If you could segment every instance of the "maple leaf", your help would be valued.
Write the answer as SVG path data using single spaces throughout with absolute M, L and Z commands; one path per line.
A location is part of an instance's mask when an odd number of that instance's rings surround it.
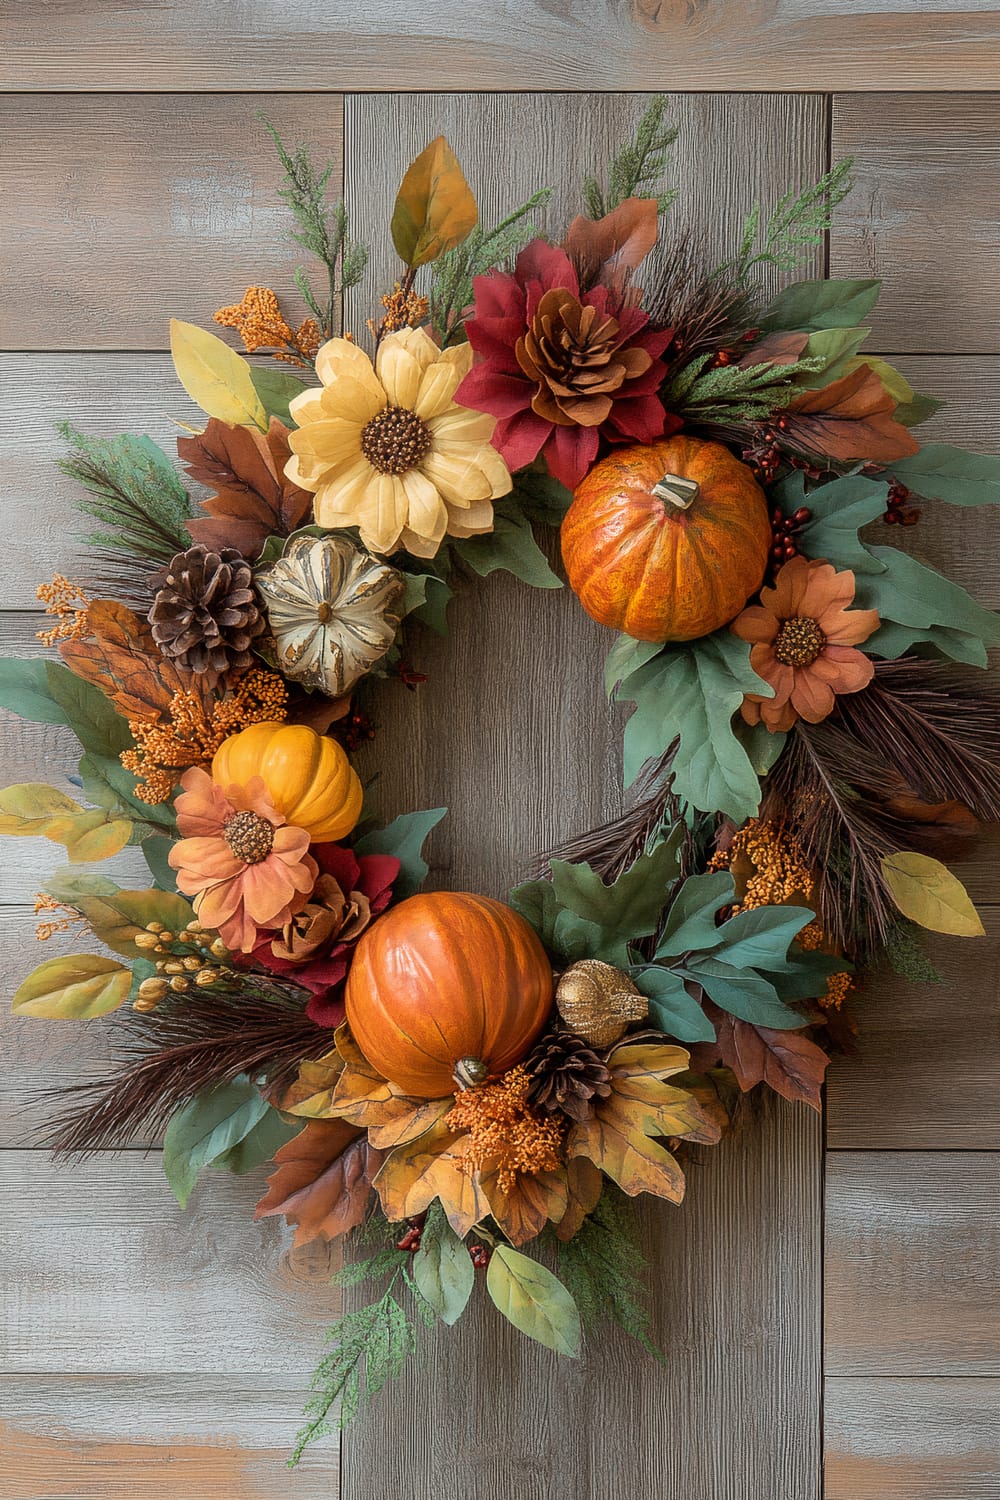
M 896 401 L 870 366 L 863 364 L 855 370 L 819 390 L 807 390 L 793 400 L 786 410 L 790 430 L 803 445 L 823 455 L 836 460 L 862 459 L 885 462 L 916 453 L 920 445 L 907 428 L 895 420 Z
M 329 1112 L 367 1131 L 374 1146 L 387 1150 L 411 1141 L 424 1134 L 447 1114 L 455 1101 L 452 1095 L 436 1100 L 419 1099 L 407 1095 L 386 1079 L 369 1063 L 344 1026 L 336 1032 L 337 1049 L 344 1065 L 337 1083 Z
M 358 1225 L 364 1219 L 374 1176 L 383 1162 L 383 1154 L 373 1148 L 363 1133 L 342 1121 L 311 1120 L 300 1133 L 278 1150 L 274 1158 L 276 1169 L 268 1179 L 268 1191 L 255 1208 L 255 1219 L 279 1215 L 295 1228 L 294 1245 L 299 1246 L 320 1237 L 331 1239 Z
M 666 1083 L 667 1078 L 688 1069 L 689 1055 L 684 1048 L 630 1037 L 612 1050 L 607 1060 L 612 1086 L 612 1095 L 598 1103 L 592 1118 L 572 1128 L 566 1140 L 566 1157 L 586 1156 L 631 1197 L 646 1191 L 679 1203 L 684 1195 L 684 1176 L 674 1156 L 655 1139 L 659 1137 L 695 1137 L 700 1140 L 716 1141 L 722 1133 L 691 1093 Z
M 257 557 L 270 535 L 287 535 L 307 521 L 314 497 L 290 481 L 283 472 L 290 457 L 287 427 L 273 417 L 266 434 L 249 427 L 231 426 L 213 417 L 201 434 L 177 439 L 178 453 L 190 478 L 216 492 L 200 504 L 208 514 L 186 523 L 193 540 L 213 548 L 234 547 L 251 560 Z
M 826 1069 L 830 1060 L 820 1047 L 800 1031 L 775 1030 L 756 1026 L 732 1016 L 708 1002 L 706 1008 L 716 1029 L 716 1044 L 698 1050 L 699 1064 L 718 1061 L 731 1070 L 742 1092 L 747 1092 L 762 1082 L 791 1102 L 804 1102 L 819 1111 L 821 1107 L 821 1090 Z
M 386 1217 L 394 1222 L 421 1214 L 437 1197 L 456 1235 L 463 1238 L 491 1209 L 476 1175 L 465 1169 L 464 1151 L 469 1141 L 468 1135 L 456 1134 L 440 1121 L 420 1137 L 399 1146 L 389 1154 L 374 1182 Z
M 281 1111 L 310 1119 L 327 1119 L 333 1115 L 333 1092 L 344 1066 L 338 1050 L 334 1049 L 317 1059 L 308 1059 L 299 1064 L 297 1079 L 270 1101 Z
M 596 1208 L 604 1188 L 603 1175 L 597 1166 L 585 1156 L 571 1157 L 566 1166 L 568 1201 L 563 1217 L 555 1224 L 555 1232 L 558 1239 L 564 1242 L 572 1239 L 582 1225 L 586 1217 Z
M 569 1189 L 566 1169 L 561 1169 L 534 1174 L 518 1172 L 511 1188 L 502 1188 L 496 1173 L 480 1174 L 480 1184 L 489 1204 L 489 1211 L 513 1246 L 519 1246 L 537 1237 L 549 1221 L 562 1223 L 569 1206 Z
M 186 686 L 176 669 L 159 651 L 148 623 L 122 604 L 112 600 L 94 600 L 86 610 L 87 637 L 80 639 L 63 641 L 59 648 L 62 659 L 74 674 L 102 691 L 124 719 L 149 723 L 160 723 L 169 721 L 171 699 Z

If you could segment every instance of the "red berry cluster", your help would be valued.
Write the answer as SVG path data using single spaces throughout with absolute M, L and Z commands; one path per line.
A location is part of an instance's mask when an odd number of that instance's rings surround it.
M 488 1265 L 490 1258 L 490 1249 L 482 1243 L 476 1242 L 468 1246 L 468 1251 L 474 1267 L 478 1269 L 484 1268 Z
M 405 1232 L 397 1242 L 397 1249 L 414 1254 L 420 1248 L 422 1235 L 422 1224 L 414 1221 L 410 1221 Z
M 922 511 L 912 504 L 911 491 L 899 482 L 894 480 L 889 487 L 887 502 L 887 509 L 883 516 L 883 521 L 887 524 L 901 524 L 909 527 L 918 523 Z
M 806 507 L 800 507 L 790 516 L 786 516 L 780 507 L 775 507 L 771 512 L 772 542 L 770 557 L 772 573 L 796 555 L 799 551 L 797 540 L 798 534 L 803 526 L 812 519 L 812 511 Z
M 376 734 L 376 729 L 370 718 L 360 710 L 352 707 L 349 713 L 333 726 L 333 734 L 349 752 L 356 751 L 363 743 L 373 740 Z

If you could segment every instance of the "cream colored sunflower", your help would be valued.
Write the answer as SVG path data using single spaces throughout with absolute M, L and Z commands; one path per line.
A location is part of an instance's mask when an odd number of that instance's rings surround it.
M 320 348 L 315 365 L 323 389 L 305 391 L 290 403 L 297 429 L 288 435 L 293 455 L 286 467 L 288 478 L 315 494 L 314 511 L 316 523 L 327 528 L 358 526 L 364 546 L 384 556 L 401 546 L 417 556 L 432 557 L 446 535 L 469 537 L 493 529 L 493 500 L 511 491 L 510 471 L 491 444 L 495 418 L 454 404 L 453 394 L 471 366 L 474 353 L 468 344 L 441 351 L 423 329 L 407 329 L 388 335 L 380 344 L 375 365 L 356 344 L 339 337 Z

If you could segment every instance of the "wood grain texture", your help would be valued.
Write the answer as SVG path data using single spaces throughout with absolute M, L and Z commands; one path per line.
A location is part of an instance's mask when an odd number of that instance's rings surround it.
M 883 352 L 996 354 L 1000 348 L 1000 306 L 996 294 L 997 224 L 1000 220 L 1000 95 L 843 96 L 834 97 L 831 141 L 832 157 L 855 156 L 855 188 L 836 212 L 830 250 L 831 275 L 847 277 L 883 277 L 883 292 L 873 319 L 872 350 Z
M 442 1330 L 403 1385 L 344 1435 L 344 1493 L 379 1500 L 606 1500 L 610 1473 L 617 1493 L 735 1496 L 754 1487 L 810 1500 L 817 1488 L 818 1333 L 815 1319 L 818 1266 L 819 1121 L 807 1111 L 782 1110 L 691 1172 L 692 1190 L 684 1211 L 644 1209 L 657 1334 L 669 1356 L 662 1370 L 620 1339 L 599 1337 L 581 1368 L 540 1350 L 504 1326 L 487 1305 L 457 1333 Z M 608 635 L 585 618 L 571 597 L 530 591 L 497 574 L 460 599 L 448 643 L 418 648 L 414 663 L 432 679 L 412 698 L 386 684 L 375 704 L 383 728 L 369 761 L 381 771 L 376 791 L 382 814 L 448 801 L 452 813 L 434 843 L 434 883 L 501 894 L 522 871 L 524 857 L 606 815 L 618 805 L 620 728 L 601 701 L 600 666 Z M 575 182 L 639 114 L 642 99 L 529 96 L 464 100 L 398 96 L 348 98 L 345 116 L 345 190 L 364 205 L 359 229 L 384 221 L 404 164 L 439 130 L 446 132 L 478 193 L 484 223 L 492 223 L 540 183 L 558 184 L 544 225 L 555 235 L 578 206 Z M 712 240 L 758 190 L 770 197 L 777 182 L 817 176 L 823 152 L 821 100 L 748 97 L 725 101 L 740 141 L 753 141 L 757 180 L 732 180 L 733 138 L 725 133 L 721 99 L 677 100 L 681 133 L 676 181 L 689 184 L 676 221 L 700 215 Z M 383 252 L 374 254 L 368 280 L 346 307 L 347 326 L 361 327 L 380 289 L 398 274 Z M 689 164 L 697 159 L 701 189 L 693 194 Z M 664 1442 L 666 1427 L 699 1439 Z M 366 164 L 377 156 L 383 167 L 374 182 Z
M 293 1375 L 247 1371 L 223 1376 L 185 1373 L 176 1375 L 26 1375 L 0 1377 L 0 1408 L 7 1416 L 0 1424 L 4 1500 L 277 1500 L 331 1500 L 339 1489 L 339 1454 L 335 1439 L 311 1450 L 293 1477 L 287 1472 L 287 1451 L 299 1424 L 305 1382 Z
M 988 937 L 973 941 L 928 936 L 926 950 L 941 975 L 942 984 L 915 984 L 885 975 L 868 981 L 850 1011 L 861 1029 L 858 1056 L 835 1059 L 827 1079 L 827 1146 L 836 1149 L 1000 1149 L 1000 1112 L 996 1107 L 1000 1084 L 1000 916 L 996 908 L 982 912 Z
M 825 1500 L 995 1500 L 1000 1469 L 1000 1381 L 985 1379 L 833 1379 L 827 1381 L 825 1401 Z
M 214 309 L 239 300 L 250 283 L 273 286 L 292 316 L 301 312 L 291 273 L 304 254 L 289 239 L 289 216 L 276 194 L 283 175 L 272 142 L 256 116 L 259 108 L 289 141 L 309 139 L 323 156 L 340 161 L 341 101 L 336 95 L 323 100 L 321 110 L 310 97 L 163 95 L 147 97 L 0 98 L 0 120 L 6 144 L 5 232 L 0 271 L 3 299 L 0 345 L 12 349 L 165 349 L 170 316 L 210 326 Z
M 181 0 L 167 7 L 142 0 L 92 0 L 84 8 L 24 0 L 8 16 L 3 85 L 15 89 L 198 89 L 207 91 L 261 89 L 571 89 L 994 89 L 1000 62 L 1000 26 L 994 0 L 807 0 L 744 0 L 720 6 L 705 0 L 593 0 L 583 7 L 568 0 L 508 0 L 486 7 L 441 0 L 417 8 L 385 0 L 284 0 L 280 6 L 244 6 L 236 0 Z
M 0 1199 L 5 1205 L 0 1231 L 4 1311 L 0 1324 L 0 1368 L 5 1374 L 230 1375 L 294 1376 L 304 1385 L 322 1350 L 323 1329 L 338 1315 L 341 1294 L 329 1284 L 340 1251 L 317 1242 L 293 1251 L 289 1233 L 272 1218 L 253 1223 L 253 1205 L 265 1185 L 262 1170 L 241 1179 L 212 1171 L 196 1188 L 186 1213 L 176 1204 L 157 1157 L 134 1152 L 69 1163 L 53 1161 L 46 1152 L 0 1151 Z
M 1000 1372 L 1000 1301 L 997 1297 L 997 1267 L 1000 1245 L 1000 1155 L 986 1152 L 835 1152 L 826 1157 L 825 1370 L 832 1376 L 997 1376 Z
M 647 1202 L 641 1209 L 655 1339 L 666 1355 L 662 1368 L 622 1335 L 602 1330 L 589 1341 L 583 1360 L 576 1364 L 534 1346 L 503 1324 L 477 1287 L 477 1306 L 456 1330 L 440 1329 L 388 1400 L 343 1436 L 343 1494 L 373 1500 L 581 1500 L 607 1500 L 608 1495 L 746 1500 L 750 1495 L 805 1500 L 818 1495 L 817 1361 L 820 1264 L 814 1227 L 819 1209 L 818 1117 L 778 1101 L 740 1135 L 688 1166 L 688 1196 L 682 1208 Z

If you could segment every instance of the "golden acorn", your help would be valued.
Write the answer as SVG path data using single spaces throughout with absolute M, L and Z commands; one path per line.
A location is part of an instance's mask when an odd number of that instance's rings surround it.
M 599 960 L 585 959 L 575 963 L 561 975 L 556 992 L 556 1007 L 567 1028 L 597 1049 L 606 1049 L 614 1044 L 625 1032 L 629 1024 L 642 1020 L 648 1015 L 648 1002 L 629 978 L 614 966 Z

